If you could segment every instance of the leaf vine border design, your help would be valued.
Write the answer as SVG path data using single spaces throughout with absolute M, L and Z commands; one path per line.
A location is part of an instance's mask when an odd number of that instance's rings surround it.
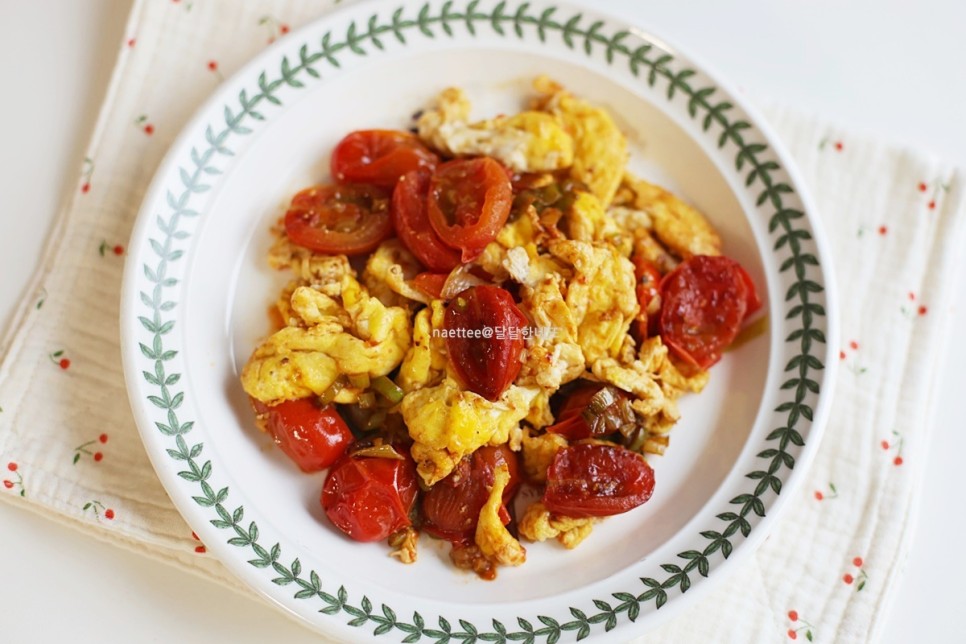
M 826 315 L 823 305 L 811 299 L 824 288 L 808 276 L 809 268 L 819 266 L 818 258 L 802 246 L 812 235 L 793 223 L 805 213 L 784 205 L 783 197 L 794 189 L 773 176 L 781 168 L 775 160 L 765 159 L 766 144 L 747 142 L 741 132 L 752 127 L 747 121 L 727 117 L 734 104 L 726 100 L 714 102 L 715 87 L 694 88 L 689 81 L 697 72 L 686 68 L 672 70 L 673 55 L 657 51 L 646 41 L 632 47 L 630 30 L 604 33 L 604 21 L 588 22 L 580 12 L 558 21 L 559 7 L 549 6 L 538 14 L 531 12 L 531 2 L 520 2 L 512 12 L 504 0 L 489 11 L 480 9 L 481 0 L 471 0 L 461 11 L 449 0 L 434 13 L 431 2 L 425 4 L 410 18 L 399 7 L 387 21 L 374 13 L 362 28 L 353 20 L 340 40 L 327 31 L 316 51 L 303 44 L 296 62 L 283 57 L 279 77 L 270 80 L 264 71 L 258 77 L 256 95 L 241 91 L 238 98 L 239 112 L 224 106 L 224 129 L 216 133 L 210 124 L 205 131 L 207 150 L 191 149 L 191 167 L 180 167 L 181 195 L 166 191 L 167 217 L 159 215 L 155 224 L 164 237 L 148 240 L 158 261 L 156 267 L 143 266 L 145 277 L 154 286 L 150 293 L 140 292 L 141 301 L 151 316 L 139 316 L 140 324 L 151 337 L 150 344 L 138 343 L 143 356 L 153 363 L 154 371 L 143 370 L 143 378 L 159 392 L 146 398 L 166 414 L 166 422 L 155 422 L 160 433 L 173 439 L 174 449 L 166 449 L 170 458 L 185 463 L 179 477 L 198 486 L 201 493 L 192 500 L 218 515 L 210 524 L 234 534 L 227 542 L 237 547 L 250 548 L 255 557 L 247 562 L 257 568 L 272 568 L 277 575 L 271 582 L 281 586 L 294 584 L 296 599 L 318 598 L 324 605 L 320 612 L 329 615 L 347 614 L 350 626 L 374 625 L 373 636 L 399 631 L 409 643 L 428 638 L 440 643 L 511 642 L 555 644 L 564 633 L 575 632 L 577 641 L 586 638 L 598 624 L 607 632 L 615 628 L 621 615 L 633 623 L 649 601 L 660 610 L 671 591 L 687 592 L 694 572 L 706 578 L 712 565 L 711 557 L 720 551 L 723 560 L 730 556 L 737 533 L 746 539 L 753 530 L 749 515 L 766 516 L 765 494 L 782 492 L 781 472 L 796 465 L 788 446 L 805 446 L 798 426 L 802 417 L 811 422 L 814 412 L 807 402 L 810 393 L 819 394 L 819 384 L 811 375 L 825 366 L 813 353 L 813 343 L 827 343 L 815 320 Z M 163 319 L 177 304 L 165 298 L 165 290 L 176 286 L 179 280 L 168 275 L 170 265 L 181 258 L 184 251 L 175 247 L 191 236 L 183 227 L 184 221 L 200 214 L 189 207 L 192 196 L 209 190 L 204 177 L 222 173 L 215 161 L 234 154 L 227 144 L 231 135 L 245 135 L 253 131 L 244 125 L 245 119 L 264 120 L 259 104 L 282 105 L 277 93 L 281 87 L 302 88 L 301 73 L 318 79 L 317 63 L 340 68 L 340 54 L 368 55 L 364 44 L 384 50 L 383 37 L 393 37 L 405 46 L 406 34 L 416 30 L 425 37 L 454 36 L 454 25 L 461 25 L 473 37 L 483 27 L 502 37 L 511 31 L 521 39 L 534 32 L 541 42 L 556 33 L 568 49 L 580 48 L 589 56 L 602 47 L 608 65 L 623 59 L 635 78 L 643 76 L 650 87 L 666 80 L 668 101 L 679 92 L 686 96 L 689 116 L 700 121 L 704 132 L 719 126 L 718 148 L 732 142 L 738 150 L 734 165 L 739 172 L 748 167 L 745 186 L 762 185 L 756 204 L 775 208 L 767 229 L 776 237 L 773 250 L 786 253 L 779 272 L 794 269 L 795 280 L 784 296 L 792 305 L 785 318 L 801 323 L 785 340 L 799 343 L 798 352 L 784 367 L 789 376 L 780 389 L 794 393 L 774 410 L 786 414 L 784 424 L 768 434 L 766 441 L 774 445 L 756 455 L 767 466 L 745 476 L 758 482 L 754 491 L 729 500 L 734 509 L 717 515 L 724 528 L 699 533 L 709 542 L 704 549 L 678 553 L 679 562 L 660 565 L 667 575 L 664 579 L 642 578 L 643 592 L 612 592 L 613 602 L 595 599 L 596 614 L 570 607 L 570 622 L 537 615 L 538 624 L 517 616 L 515 630 L 493 618 L 490 631 L 460 618 L 457 629 L 442 615 L 432 627 L 416 611 L 410 621 L 400 620 L 393 609 L 383 603 L 377 611 L 366 595 L 354 607 L 344 586 L 328 593 L 314 569 L 304 574 L 298 557 L 285 566 L 279 543 L 267 548 L 259 542 L 259 528 L 254 521 L 245 526 L 243 505 L 228 511 L 229 488 L 213 488 L 211 460 L 201 461 L 204 443 L 189 445 L 185 437 L 193 427 L 193 421 L 180 421 L 176 412 L 184 400 L 184 391 L 174 391 L 182 375 L 167 372 L 165 364 L 176 357 L 177 351 L 165 348 L 163 337 L 173 329 L 176 321 Z

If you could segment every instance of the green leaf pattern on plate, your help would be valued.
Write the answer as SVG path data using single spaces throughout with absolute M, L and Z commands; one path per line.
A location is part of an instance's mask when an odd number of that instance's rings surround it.
M 252 551 L 251 566 L 273 570 L 273 584 L 295 586 L 294 598 L 319 601 L 321 613 L 345 618 L 351 627 L 371 627 L 375 636 L 397 631 L 406 643 L 427 639 L 439 643 L 510 642 L 555 644 L 566 633 L 583 640 L 596 629 L 613 630 L 622 618 L 634 622 L 644 608 L 661 609 L 672 592 L 684 593 L 690 588 L 693 574 L 707 576 L 716 562 L 731 556 L 738 533 L 747 538 L 753 530 L 749 515 L 766 516 L 766 494 L 781 494 L 782 475 L 796 466 L 789 446 L 803 447 L 804 440 L 797 427 L 801 418 L 812 421 L 813 411 L 806 398 L 820 390 L 812 375 L 824 366 L 813 353 L 814 343 L 825 343 L 824 333 L 813 324 L 826 313 L 823 307 L 810 299 L 824 288 L 809 276 L 820 261 L 802 246 L 812 235 L 795 224 L 805 213 L 786 206 L 782 198 L 794 189 L 776 178 L 781 169 L 764 144 L 744 139 L 752 124 L 728 116 L 734 106 L 728 100 L 715 100 L 716 87 L 694 87 L 695 70 L 674 68 L 675 57 L 665 53 L 653 56 L 655 47 L 626 31 L 607 34 L 601 21 L 590 22 L 580 13 L 563 18 L 556 6 L 534 14 L 529 3 L 500 2 L 491 10 L 480 9 L 480 0 L 472 0 L 462 10 L 451 0 L 436 10 L 427 2 L 411 17 L 400 7 L 387 20 L 376 13 L 363 23 L 352 22 L 343 35 L 325 34 L 316 50 L 302 45 L 297 60 L 283 59 L 277 77 L 262 71 L 257 80 L 257 93 L 240 92 L 237 106 L 224 106 L 224 121 L 217 130 L 210 124 L 205 131 L 207 150 L 191 149 L 190 163 L 180 168 L 180 195 L 168 190 L 166 201 L 170 211 L 156 219 L 158 238 L 149 240 L 158 263 L 143 270 L 154 290 L 140 293 L 146 314 L 138 318 L 146 333 L 140 346 L 143 356 L 153 362 L 153 371 L 144 371 L 145 380 L 156 389 L 147 400 L 167 413 L 167 423 L 156 423 L 158 430 L 173 440 L 167 455 L 185 467 L 178 476 L 199 486 L 195 502 L 214 511 L 210 524 L 233 535 L 226 542 Z M 627 65 L 631 74 L 652 86 L 665 82 L 668 101 L 680 93 L 687 98 L 687 112 L 706 131 L 719 127 L 718 148 L 731 144 L 736 148 L 735 169 L 747 171 L 746 186 L 761 185 L 756 204 L 774 207 L 768 228 L 774 239 L 774 250 L 783 254 L 781 273 L 794 269 L 795 281 L 786 293 L 787 318 L 801 324 L 785 341 L 798 344 L 797 354 L 784 366 L 789 377 L 780 388 L 792 395 L 774 410 L 786 414 L 784 423 L 766 437 L 774 445 L 757 454 L 763 468 L 745 475 L 756 483 L 753 490 L 730 499 L 735 509 L 717 514 L 721 526 L 700 533 L 707 543 L 703 550 L 689 550 L 678 554 L 679 563 L 663 563 L 664 579 L 642 578 L 640 590 L 613 592 L 610 600 L 597 599 L 586 610 L 570 607 L 567 622 L 541 615 L 508 625 L 495 619 L 483 628 L 461 619 L 455 625 L 441 615 L 432 625 L 418 611 L 403 619 L 388 605 L 375 606 L 366 595 L 352 602 L 345 586 L 329 591 L 315 570 L 304 571 L 298 558 L 285 565 L 280 545 L 262 546 L 257 523 L 244 521 L 244 507 L 228 510 L 229 489 L 212 487 L 212 461 L 202 459 L 205 445 L 186 440 L 194 424 L 177 418 L 185 392 L 173 390 L 181 375 L 167 373 L 165 366 L 178 352 L 165 349 L 164 336 L 172 330 L 175 321 L 163 319 L 177 304 L 165 299 L 165 292 L 179 283 L 168 275 L 169 266 L 181 258 L 183 251 L 175 247 L 190 235 L 181 228 L 184 219 L 199 215 L 189 207 L 194 196 L 210 189 L 204 178 L 221 173 L 213 162 L 221 155 L 231 156 L 230 139 L 252 133 L 246 122 L 266 119 L 256 108 L 264 104 L 282 105 L 277 93 L 281 87 L 304 88 L 304 77 L 320 78 L 319 66 L 340 67 L 340 56 L 366 56 L 368 47 L 384 50 L 386 36 L 406 45 L 408 36 L 454 37 L 460 28 L 472 37 L 483 29 L 504 37 L 548 39 L 556 36 L 571 50 L 604 57 L 608 65 Z

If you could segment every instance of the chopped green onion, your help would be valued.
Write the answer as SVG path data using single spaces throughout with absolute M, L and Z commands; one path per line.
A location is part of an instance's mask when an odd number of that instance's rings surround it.
M 548 206 L 554 204 L 563 196 L 559 186 L 553 183 L 539 189 L 538 198 L 541 203 Z
M 619 431 L 626 436 L 636 428 L 638 424 L 636 416 L 631 406 L 629 396 L 620 389 L 608 385 L 601 388 L 590 400 L 582 413 L 582 417 L 587 423 L 591 431 L 591 436 L 606 435 Z
M 370 379 L 368 373 L 362 373 L 358 374 L 349 374 L 348 377 L 349 382 L 353 388 L 362 389 L 368 388 L 370 384 Z
M 380 394 L 394 404 L 399 403 L 404 396 L 403 390 L 387 376 L 380 376 L 371 381 L 371 388 Z
M 385 422 L 387 414 L 384 410 L 379 410 L 381 411 L 374 412 L 368 419 L 365 424 L 364 431 L 370 431 L 381 427 Z
M 344 387 L 345 385 L 345 377 L 340 375 L 319 398 L 319 402 L 324 406 L 332 403 Z
M 376 402 L 375 394 L 370 391 L 368 391 L 359 395 L 358 400 L 358 406 L 363 409 L 369 409 L 375 406 Z

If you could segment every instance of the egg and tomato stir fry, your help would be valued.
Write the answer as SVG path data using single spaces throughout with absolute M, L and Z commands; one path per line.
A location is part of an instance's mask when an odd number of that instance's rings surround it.
M 415 560 L 418 530 L 451 542 L 453 563 L 491 579 L 497 566 L 524 563 L 526 542 L 554 539 L 571 549 L 588 536 L 595 521 L 642 505 L 652 495 L 655 474 L 643 455 L 662 454 L 679 414 L 676 401 L 684 392 L 698 392 L 746 317 L 760 306 L 752 281 L 737 263 L 721 255 L 719 238 L 703 215 L 663 189 L 626 172 L 627 142 L 609 113 L 544 78 L 538 78 L 529 110 L 474 123 L 466 95 L 459 89 L 447 89 L 417 119 L 413 133 L 381 130 L 353 131 L 338 144 L 330 158 L 333 183 L 305 189 L 293 197 L 269 257 L 272 266 L 295 273 L 277 301 L 278 329 L 255 349 L 241 376 L 261 426 L 304 471 L 328 470 L 320 499 L 328 518 L 347 535 L 359 541 L 389 540 L 394 555 L 407 562 Z M 523 483 L 542 489 L 541 499 L 515 515 L 513 500 Z

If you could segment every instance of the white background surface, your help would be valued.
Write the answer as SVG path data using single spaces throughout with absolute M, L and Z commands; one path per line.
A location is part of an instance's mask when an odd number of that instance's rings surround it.
M 703 61 L 750 94 L 819 113 L 841 126 L 931 151 L 966 167 L 966 38 L 966 3 L 953 0 L 769 0 L 599 0 L 593 4 L 662 35 Z M 0 197 L 0 325 L 5 323 L 35 267 L 53 218 L 75 183 L 122 38 L 130 0 L 0 0 Z M 237 642 L 318 642 L 318 638 L 265 605 L 164 565 L 98 542 L 7 504 L 0 504 L 0 641 L 199 642 L 230 640 Z M 966 390 L 966 335 L 954 333 L 946 353 L 913 548 L 883 632 L 885 644 L 948 641 L 961 613 L 966 557 L 945 555 L 956 550 L 966 524 L 958 493 L 966 438 L 953 401 Z M 953 330 L 966 328 L 966 280 L 960 280 Z

